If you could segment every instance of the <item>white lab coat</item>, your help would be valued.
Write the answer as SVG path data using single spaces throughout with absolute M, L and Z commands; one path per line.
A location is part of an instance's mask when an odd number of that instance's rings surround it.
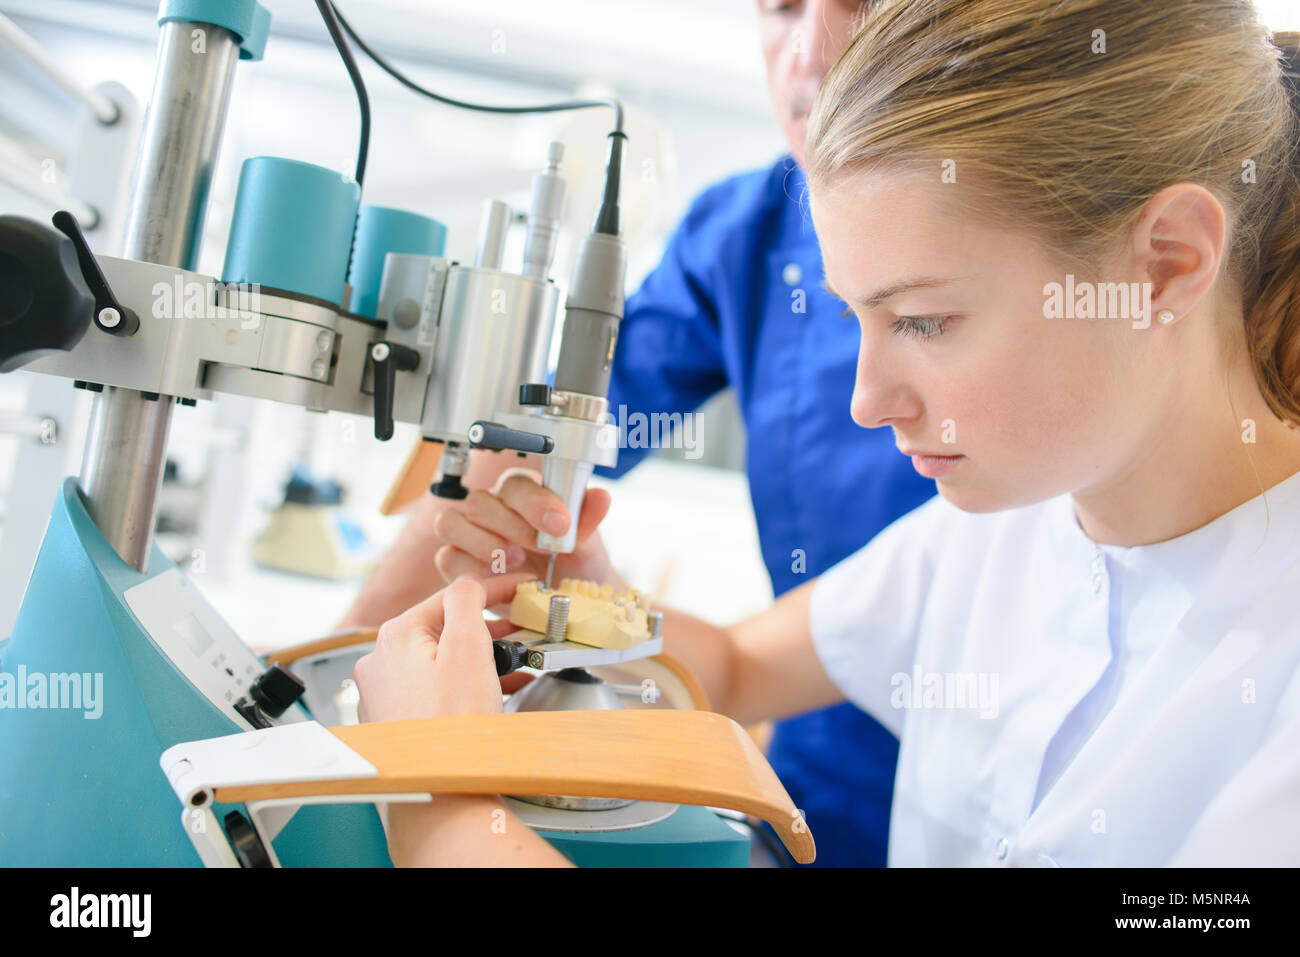
M 828 673 L 847 698 L 888 726 L 902 740 L 890 823 L 890 865 L 1300 865 L 1300 477 L 1298 473 L 1200 529 L 1170 541 L 1134 548 L 1095 545 L 1079 528 L 1070 495 L 998 514 L 967 514 L 939 497 L 911 512 L 820 578 L 813 592 L 810 616 L 814 645 Z

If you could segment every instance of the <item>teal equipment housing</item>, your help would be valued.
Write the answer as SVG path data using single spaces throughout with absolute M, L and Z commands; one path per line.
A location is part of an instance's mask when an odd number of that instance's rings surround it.
M 259 285 L 341 305 L 360 197 L 360 186 L 350 177 L 330 169 L 290 159 L 264 156 L 246 159 L 241 168 L 235 207 L 222 274 L 222 282 Z
M 181 805 L 158 763 L 161 753 L 176 743 L 248 731 L 207 699 L 154 640 L 131 608 L 127 591 L 180 572 L 155 543 L 146 574 L 138 573 L 114 552 L 87 513 L 74 478 L 63 481 L 12 636 L 0 645 L 0 675 L 24 700 L 6 699 L 0 709 L 0 866 L 200 866 L 201 862 L 184 828 Z M 706 808 L 684 806 L 668 819 L 642 829 L 594 834 L 554 831 L 543 836 L 579 866 L 746 866 L 750 841 Z M 283 866 L 390 866 L 386 840 L 374 805 L 303 805 L 272 843 Z M 86 706 L 53 708 L 48 694 L 37 708 L 17 684 L 19 676 L 102 675 L 93 718 Z M 219 822 L 231 810 L 248 811 L 238 804 L 213 807 Z M 237 668 L 265 665 L 249 653 L 247 662 L 227 661 Z
M 256 0 L 162 0 L 157 21 L 159 25 L 174 21 L 210 24 L 226 28 L 234 34 L 239 47 L 240 60 L 262 60 L 270 28 L 270 13 Z
M 154 543 L 147 574 L 139 573 L 114 553 L 85 510 L 74 478 L 62 483 L 12 636 L 0 650 L 0 670 L 9 675 L 102 675 L 99 718 L 91 718 L 84 708 L 6 707 L 0 710 L 0 866 L 200 866 L 201 862 L 183 826 L 180 803 L 158 764 L 161 753 L 175 743 L 245 731 L 204 697 L 152 640 L 127 604 L 125 591 L 177 568 Z M 389 866 L 384 833 L 373 805 L 304 805 L 273 843 L 285 866 Z M 214 808 L 219 820 L 236 805 Z
M 373 319 L 376 315 L 385 259 L 387 253 L 396 253 L 443 256 L 447 233 L 446 226 L 435 219 L 403 210 L 383 206 L 363 205 L 358 216 L 352 259 L 348 280 L 352 288 L 351 312 Z

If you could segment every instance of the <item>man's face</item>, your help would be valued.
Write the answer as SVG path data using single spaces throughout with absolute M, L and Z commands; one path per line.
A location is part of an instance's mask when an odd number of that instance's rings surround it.
M 804 166 L 804 149 L 808 116 L 821 81 L 845 49 L 861 23 L 862 14 L 873 4 L 843 0 L 758 0 L 760 37 L 766 66 L 769 90 L 777 118 L 792 154 L 800 166 Z

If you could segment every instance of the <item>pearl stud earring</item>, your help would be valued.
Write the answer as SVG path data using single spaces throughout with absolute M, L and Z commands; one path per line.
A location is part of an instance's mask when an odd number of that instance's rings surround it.
M 1168 324 L 1172 322 L 1174 318 L 1174 314 L 1171 310 L 1166 309 L 1159 311 L 1157 318 L 1161 324 Z

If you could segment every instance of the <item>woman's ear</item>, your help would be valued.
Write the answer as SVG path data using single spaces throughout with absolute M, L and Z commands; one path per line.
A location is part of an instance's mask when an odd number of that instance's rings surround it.
M 1212 193 L 1199 185 L 1182 183 L 1165 188 L 1147 204 L 1134 231 L 1134 250 L 1141 270 L 1152 287 L 1152 308 L 1157 311 L 1170 310 L 1175 320 L 1185 316 L 1201 302 L 1212 287 L 1226 252 L 1226 216 L 1222 206 Z

